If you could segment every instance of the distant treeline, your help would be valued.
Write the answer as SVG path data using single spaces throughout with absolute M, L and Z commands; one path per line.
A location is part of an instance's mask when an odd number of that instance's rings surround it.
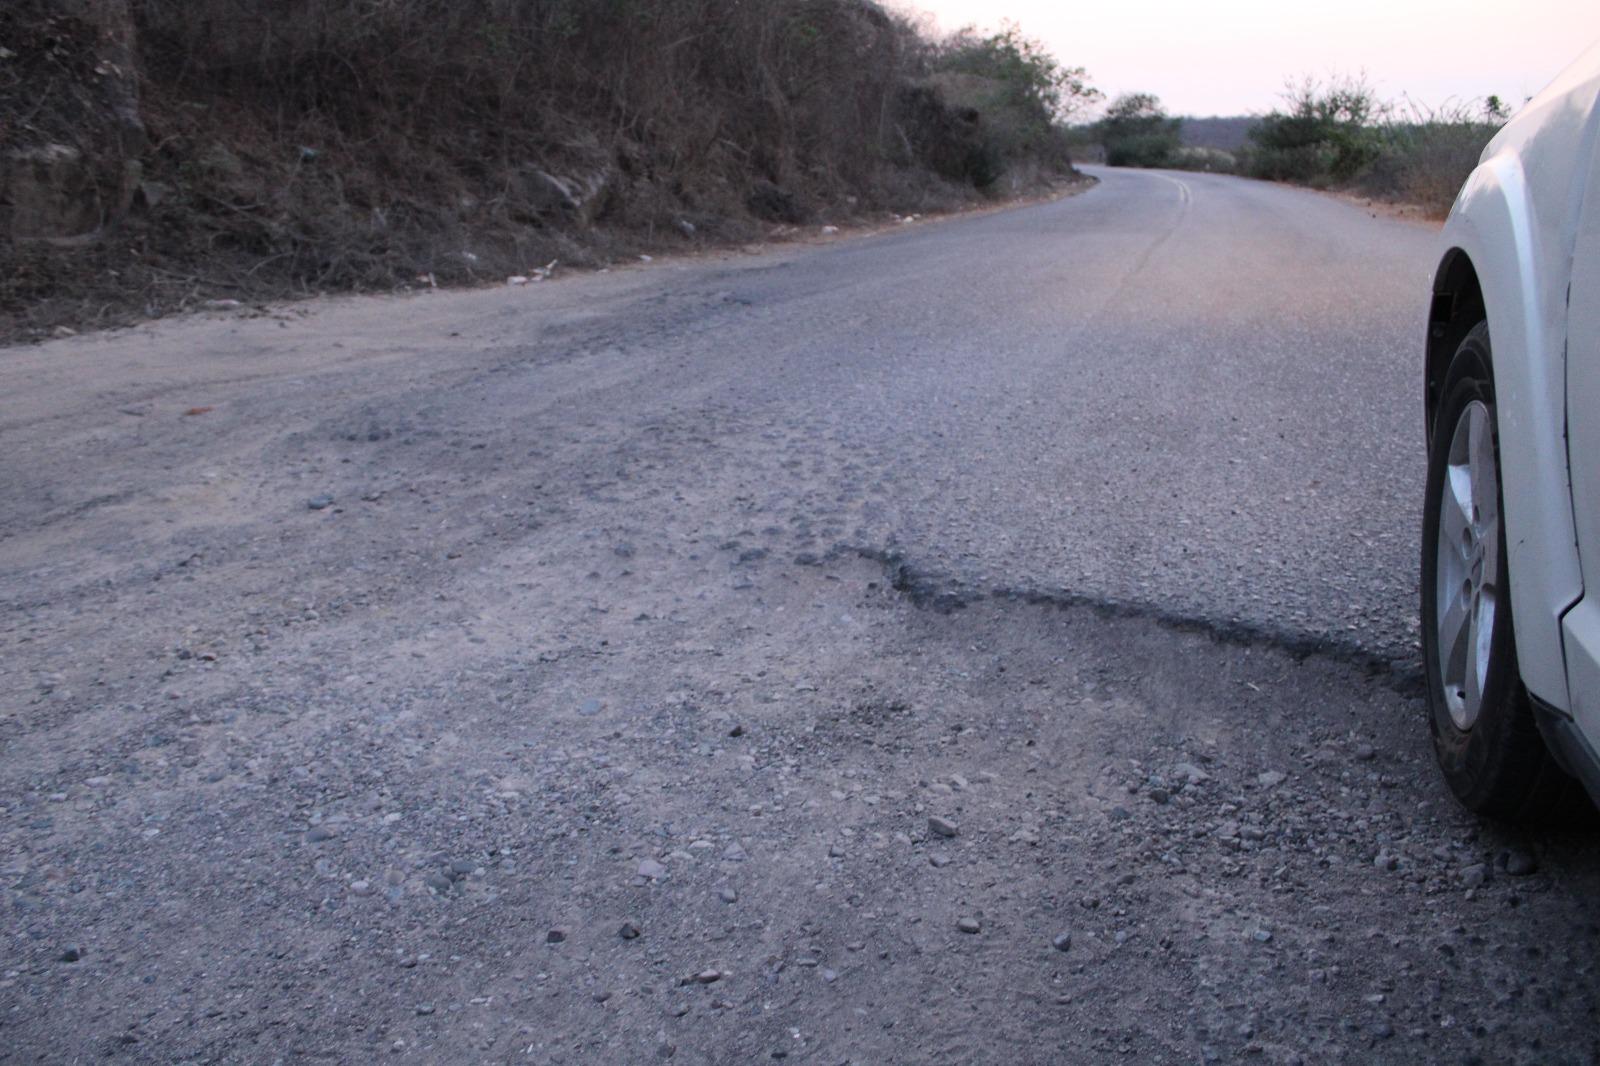
M 1078 131 L 1081 141 L 1100 146 L 1110 165 L 1218 171 L 1326 188 L 1340 188 L 1394 201 L 1416 204 L 1437 215 L 1445 213 L 1485 147 L 1507 117 L 1504 105 L 1493 95 L 1480 103 L 1432 109 L 1384 102 L 1363 81 L 1346 79 L 1325 83 L 1307 79 L 1286 93 L 1284 106 L 1261 116 L 1178 118 L 1168 115 L 1156 96 L 1130 93 L 1111 102 L 1101 120 Z

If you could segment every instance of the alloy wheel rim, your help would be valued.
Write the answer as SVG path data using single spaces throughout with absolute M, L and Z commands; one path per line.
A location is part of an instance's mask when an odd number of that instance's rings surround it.
M 1447 453 L 1436 546 L 1435 614 L 1438 660 L 1446 705 L 1455 726 L 1464 732 L 1472 728 L 1481 712 L 1500 593 L 1499 580 L 1500 498 L 1491 412 L 1485 403 L 1476 399 L 1467 405 L 1458 418 Z

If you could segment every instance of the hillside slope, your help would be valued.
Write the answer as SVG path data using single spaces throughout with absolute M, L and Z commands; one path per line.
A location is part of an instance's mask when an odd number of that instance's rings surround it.
M 484 281 L 533 272 L 550 262 L 590 264 L 637 252 L 764 235 L 777 227 L 948 207 L 1071 173 L 1054 126 L 1061 72 L 1013 34 L 934 43 L 870 0 L 478 0 L 365 4 L 350 0 L 285 0 L 242 8 L 225 0 L 15 0 L 0 12 L 0 340 L 42 335 L 52 328 L 157 315 L 212 299 Z M 952 69 L 963 71 L 960 100 L 949 97 Z

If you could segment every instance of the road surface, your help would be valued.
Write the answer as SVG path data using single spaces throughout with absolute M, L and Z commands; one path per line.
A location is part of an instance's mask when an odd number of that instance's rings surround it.
M 1597 864 L 1585 838 L 1484 827 L 1452 807 L 1433 771 L 1415 684 L 1420 341 L 1435 231 L 1312 193 L 1209 175 L 1100 171 L 1097 188 L 1051 203 L 753 252 L 708 254 L 518 288 L 322 301 L 255 314 L 212 315 L 0 352 L 0 872 L 8 908 L 0 986 L 0 1061 L 159 1061 L 840 1062 L 1586 1061 L 1594 1055 Z

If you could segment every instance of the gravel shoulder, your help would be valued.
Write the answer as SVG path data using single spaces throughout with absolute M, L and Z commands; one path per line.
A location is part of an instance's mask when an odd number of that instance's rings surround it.
M 1287 645 L 1216 624 L 1175 627 L 1113 595 L 1046 596 L 1065 582 L 1027 567 L 1052 547 L 1047 526 L 1014 522 L 1011 544 L 983 532 L 1016 512 L 1016 480 L 990 480 L 996 430 L 955 407 L 1044 379 L 1044 337 L 992 377 L 959 378 L 925 337 L 944 321 L 843 321 L 799 339 L 785 329 L 880 239 L 929 270 L 945 246 L 889 234 L 824 253 L 806 249 L 586 278 L 540 290 L 333 302 L 249 320 L 210 317 L 0 353 L 0 879 L 7 911 L 0 978 L 0 1061 L 283 1061 L 694 1062 L 1579 1062 L 1593 1059 L 1600 866 L 1587 835 L 1508 833 L 1453 808 L 1429 763 L 1423 716 L 1393 658 L 1311 635 Z M 908 332 L 918 341 L 877 355 L 828 342 Z M 904 462 L 952 455 L 914 480 Z M 1023 212 L 974 223 L 1021 227 Z M 1408 588 L 1391 568 L 1374 587 Z

